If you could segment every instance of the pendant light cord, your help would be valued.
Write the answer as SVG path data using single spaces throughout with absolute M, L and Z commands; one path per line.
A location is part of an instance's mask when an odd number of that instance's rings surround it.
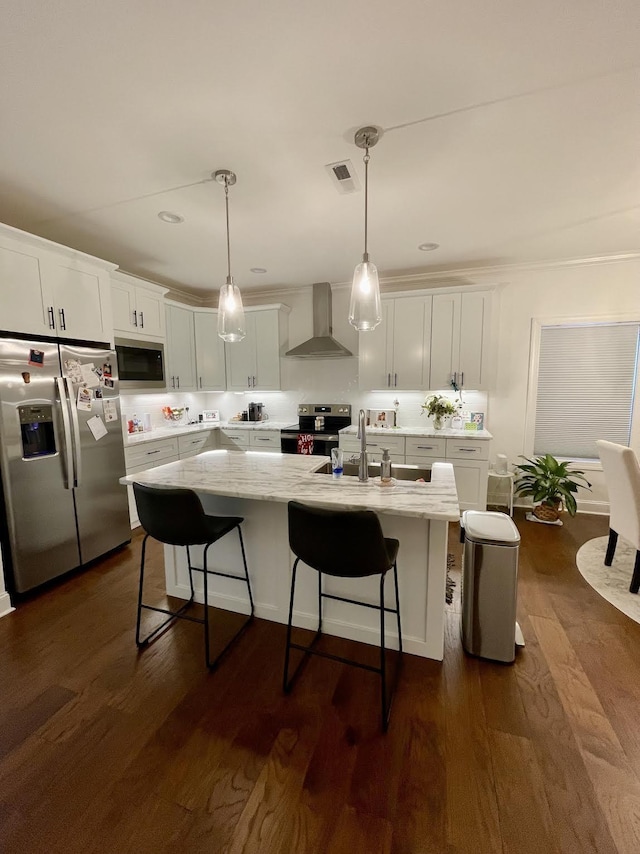
M 224 187 L 225 185 L 225 195 L 226 217 L 227 241 L 228 274 L 227 280 L 230 285 L 231 282 L 231 274 L 230 251 L 230 239 L 229 216 L 229 191 L 228 178 L 225 178 Z
M 370 157 L 368 143 L 365 149 L 365 153 L 363 160 L 365 167 L 365 205 L 364 228 L 364 260 L 368 261 L 368 169 Z

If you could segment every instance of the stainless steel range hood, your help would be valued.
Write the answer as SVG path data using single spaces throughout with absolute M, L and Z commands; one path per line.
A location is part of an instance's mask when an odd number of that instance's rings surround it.
M 332 337 L 332 298 L 331 287 L 328 282 L 313 283 L 312 290 L 313 314 L 313 337 L 286 352 L 285 356 L 301 358 L 329 358 L 350 357 L 354 354 Z

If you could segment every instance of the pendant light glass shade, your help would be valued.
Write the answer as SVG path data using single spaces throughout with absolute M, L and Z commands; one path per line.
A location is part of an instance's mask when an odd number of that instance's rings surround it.
M 220 290 L 218 312 L 218 334 L 225 342 L 234 343 L 243 340 L 246 334 L 244 310 L 240 290 L 233 282 L 232 277 L 228 277 L 227 282 Z
M 378 274 L 376 265 L 365 259 L 355 267 L 351 292 L 349 312 L 349 323 L 361 332 L 374 330 L 381 321 L 382 316 Z
M 229 170 L 219 170 L 213 173 L 213 178 L 219 183 L 224 185 L 225 195 L 228 272 L 226 282 L 220 289 L 218 308 L 218 335 L 227 343 L 236 343 L 243 340 L 246 335 L 245 315 L 240 290 L 234 283 L 231 273 L 230 249 L 229 208 L 228 192 L 229 187 L 236 183 L 236 175 Z
M 369 149 L 377 143 L 379 136 L 378 128 L 372 127 L 365 127 L 358 130 L 355 135 L 355 142 L 358 147 L 365 149 L 365 154 L 363 159 L 365 166 L 365 205 L 364 228 L 364 251 L 362 260 L 355 268 L 352 285 L 348 320 L 360 332 L 372 331 L 378 326 L 382 318 L 379 282 L 377 268 L 369 259 L 368 250 L 368 167 L 370 158 Z

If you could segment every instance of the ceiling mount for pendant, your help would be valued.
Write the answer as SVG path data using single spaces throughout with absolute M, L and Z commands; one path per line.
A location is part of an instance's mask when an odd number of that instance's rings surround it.
M 370 148 L 375 146 L 379 140 L 381 134 L 377 127 L 371 126 L 366 126 L 356 131 L 354 139 L 356 146 L 362 149 Z
M 236 183 L 237 177 L 233 171 L 225 169 L 221 169 L 212 173 L 212 178 L 218 183 L 227 187 L 232 186 Z

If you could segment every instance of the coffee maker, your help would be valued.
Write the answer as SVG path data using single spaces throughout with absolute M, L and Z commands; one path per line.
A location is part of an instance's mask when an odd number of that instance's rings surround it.
M 252 402 L 248 404 L 248 420 L 251 422 L 257 422 L 263 420 L 263 404 Z

